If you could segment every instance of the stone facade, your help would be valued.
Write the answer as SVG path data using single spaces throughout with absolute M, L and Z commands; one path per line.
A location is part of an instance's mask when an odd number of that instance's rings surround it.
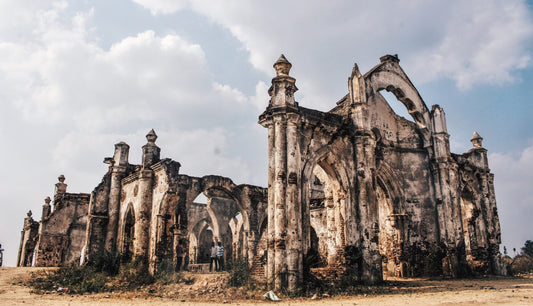
M 24 220 L 24 224 L 23 229 L 21 232 L 21 237 L 18 255 L 17 260 L 17 266 L 25 267 L 26 266 L 33 266 L 33 261 L 35 249 L 38 239 L 39 222 L 33 220 L 31 209 L 27 214 L 27 216 Z
M 265 211 L 267 197 L 265 188 L 248 185 L 236 185 L 228 178 L 217 176 L 193 177 L 179 173 L 180 163 L 169 159 L 160 159 L 160 150 L 155 144 L 157 137 L 153 129 L 147 136 L 148 143 L 143 147 L 143 165 L 133 165 L 128 163 L 129 147 L 126 143 L 116 143 L 114 157 L 104 159 L 110 165 L 109 170 L 98 187 L 92 192 L 90 201 L 86 242 L 86 248 L 89 261 L 91 255 L 104 251 L 118 251 L 126 255 L 144 258 L 149 262 L 152 271 L 156 270 L 161 263 L 172 264 L 176 262 L 178 243 L 184 243 L 189 251 L 184 261 L 193 264 L 209 261 L 209 246 L 212 241 L 222 241 L 226 250 L 226 261 L 241 257 L 253 258 L 255 254 L 260 222 L 266 218 Z M 206 203 L 199 203 L 195 200 L 199 197 L 206 197 Z
M 246 185 L 236 185 L 228 178 L 217 176 L 193 177 L 179 173 L 181 164 L 169 159 L 160 159 L 160 149 L 155 143 L 158 135 L 152 130 L 146 135 L 147 143 L 142 148 L 142 165 L 129 164 L 128 158 L 130 146 L 122 142 L 115 145 L 114 155 L 104 160 L 109 166 L 109 170 L 91 194 L 68 195 L 63 180 L 56 185 L 55 208 L 52 214 L 49 203 L 44 204 L 36 253 L 36 265 L 54 265 L 82 256 L 81 245 L 86 259 L 102 251 L 119 252 L 127 258 L 139 257 L 149 263 L 152 273 L 162 266 L 176 264 L 178 244 L 184 244 L 188 251 L 185 261 L 190 264 L 207 262 L 210 242 L 221 241 L 226 249 L 226 262 L 242 257 L 249 259 L 255 273 L 261 275 L 277 289 L 296 290 L 303 279 L 305 271 L 320 272 L 352 273 L 355 280 L 367 283 L 379 283 L 384 275 L 409 276 L 427 273 L 427 267 L 446 276 L 457 277 L 467 273 L 502 273 L 499 254 L 500 230 L 494 190 L 493 176 L 488 166 L 487 153 L 477 132 L 472 139 L 473 149 L 461 155 L 451 154 L 444 110 L 438 104 L 428 108 L 401 67 L 397 56 L 384 55 L 379 64 L 363 75 L 355 64 L 348 81 L 348 93 L 328 112 L 307 109 L 295 102 L 296 80 L 289 75 L 292 64 L 282 55 L 274 65 L 276 73 L 269 91 L 271 100 L 258 122 L 268 130 L 268 188 Z M 29 265 L 35 226 L 30 216 L 26 219 L 19 255 L 19 265 Z M 381 94 L 383 90 L 390 92 L 406 107 L 411 118 L 397 116 Z M 49 247 L 52 241 L 58 250 Z M 48 252 L 61 255 L 44 255 Z
M 362 76 L 356 64 L 348 81 L 348 92 L 330 112 L 322 112 L 301 107 L 294 99 L 295 79 L 289 76 L 291 65 L 283 55 L 274 65 L 277 74 L 269 91 L 271 101 L 259 121 L 268 131 L 269 162 L 268 167 L 268 279 L 274 281 L 275 287 L 295 290 L 303 278 L 304 264 L 307 253 L 314 248 L 326 257 L 328 266 L 332 266 L 342 258 L 346 246 L 358 252 L 356 276 L 361 282 L 374 283 L 381 281 L 384 272 L 397 275 L 413 274 L 417 256 L 437 252 L 442 263 L 442 273 L 454 277 L 470 270 L 480 273 L 499 273 L 500 229 L 494 193 L 493 175 L 488 167 L 487 152 L 482 146 L 482 139 L 476 132 L 472 139 L 473 149 L 462 155 L 451 154 L 444 110 L 435 104 L 430 111 L 400 66 L 398 56 L 385 55 L 381 59 L 381 63 Z M 406 106 L 412 121 L 396 115 L 380 92 L 390 91 Z M 312 244 L 313 233 L 318 237 L 319 243 Z M 316 202 L 322 203 L 317 213 Z
M 80 194 L 66 193 L 67 186 L 64 182 L 66 178 L 62 175 L 58 177 L 59 182 L 55 186 L 53 209 L 49 197 L 45 198 L 45 203 L 42 207 L 42 216 L 40 222 L 33 221 L 30 213 L 25 220 L 25 223 L 19 251 L 19 257 L 17 266 L 31 266 L 34 259 L 34 266 L 52 267 L 60 265 L 65 262 L 70 262 L 80 259 L 85 242 L 88 207 L 90 195 L 82 193 Z

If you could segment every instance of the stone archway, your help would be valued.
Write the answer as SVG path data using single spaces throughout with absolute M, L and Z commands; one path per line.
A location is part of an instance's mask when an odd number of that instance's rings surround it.
M 193 228 L 193 229 L 189 234 L 189 258 L 193 264 L 202 263 L 209 263 L 210 259 L 210 252 L 211 244 L 214 243 L 214 237 L 211 225 L 209 221 L 204 219 L 199 221 Z
M 350 190 L 349 183 L 344 169 L 337 168 L 341 164 L 338 158 L 339 155 L 326 148 L 322 148 L 313 155 L 314 159 L 309 161 L 304 168 L 303 172 L 302 197 L 304 205 L 303 210 L 303 230 L 305 242 L 304 245 L 305 256 L 312 247 L 312 231 L 315 231 L 317 242 L 317 252 L 325 259 L 325 265 L 331 265 L 340 260 L 339 256 L 343 251 L 346 244 L 346 212 L 351 200 L 350 193 L 346 190 Z
M 403 198 L 400 189 L 397 185 L 398 180 L 386 163 L 382 162 L 378 171 L 377 180 L 376 192 L 378 208 L 379 232 L 378 236 L 379 240 L 379 249 L 382 259 L 382 264 L 383 274 L 387 276 L 403 277 L 407 277 L 407 243 L 409 235 L 409 219 L 405 211 L 403 204 Z
M 465 186 L 460 193 L 460 205 L 464 236 L 466 259 L 468 264 L 473 272 L 483 274 L 490 269 L 488 262 L 483 259 L 488 258 L 488 242 L 486 238 L 486 227 L 481 214 L 478 201 L 475 194 L 470 186 Z
M 133 257 L 134 244 L 135 234 L 135 215 L 133 206 L 130 202 L 127 207 L 124 219 L 123 236 L 122 243 L 122 247 L 123 261 L 127 262 L 131 261 Z

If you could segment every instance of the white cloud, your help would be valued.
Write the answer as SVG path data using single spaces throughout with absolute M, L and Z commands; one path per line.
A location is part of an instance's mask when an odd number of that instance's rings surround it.
M 132 0 L 140 5 L 141 5 L 150 9 L 151 14 L 155 15 L 162 14 L 167 14 L 175 12 L 188 6 L 188 0 Z
M 533 195 L 531 192 L 531 184 L 533 181 L 533 139 L 528 147 L 518 154 L 504 153 L 493 153 L 489 155 L 489 165 L 495 175 L 495 181 L 497 202 L 502 230 L 502 245 L 505 245 L 509 251 L 514 247 L 519 250 L 526 240 L 533 240 L 531 227 L 525 225 L 531 224 L 531 219 L 533 216 Z
M 515 81 L 514 72 L 530 64 L 529 50 L 533 33 L 533 24 L 526 2 L 522 0 L 500 1 L 412 1 L 408 2 L 388 1 L 338 1 L 325 3 L 321 1 L 306 1 L 305 5 L 299 2 L 287 1 L 254 2 L 246 1 L 205 1 L 197 0 L 188 2 L 190 8 L 229 29 L 243 44 L 250 53 L 250 62 L 257 68 L 271 75 L 273 63 L 280 53 L 285 53 L 294 65 L 294 74 L 302 88 L 301 99 L 309 107 L 328 108 L 346 92 L 345 79 L 349 75 L 352 61 L 358 61 L 362 69 L 366 70 L 378 63 L 379 56 L 389 53 L 398 53 L 415 84 L 446 78 L 453 80 L 459 88 L 465 89 L 477 84 L 501 84 Z M 159 1 L 144 0 L 141 4 L 152 11 L 161 6 Z M 331 75 L 328 71 L 343 71 L 343 66 L 346 72 L 343 76 Z M 187 6 L 181 5 L 172 9 L 167 9 L 163 13 L 172 13 Z
M 10 254 L 16 253 L 17 237 L 4 237 L 4 233 L 18 231 L 26 210 L 33 209 L 35 219 L 39 219 L 42 200 L 53 191 L 53 186 L 59 173 L 66 175 L 70 192 L 91 192 L 106 171 L 106 165 L 102 163 L 103 158 L 113 154 L 113 145 L 122 140 L 131 145 L 131 163 L 140 163 L 141 146 L 145 144 L 145 134 L 153 127 L 159 135 L 158 144 L 162 149 L 162 158 L 169 157 L 182 163 L 184 171 L 190 175 L 218 174 L 230 177 L 237 183 L 258 182 L 266 173 L 250 163 L 246 153 L 232 147 L 237 146 L 253 147 L 262 140 L 257 129 L 257 96 L 249 97 L 228 85 L 215 81 L 207 66 L 205 54 L 201 46 L 173 33 L 162 35 L 153 30 L 146 30 L 116 42 L 107 50 L 98 45 L 98 39 L 88 25 L 94 16 L 94 10 L 72 13 L 65 2 L 40 6 L 19 6 L 16 2 L 5 8 L 12 11 L 14 15 L 27 16 L 20 29 L 23 39 L 9 33 L 10 28 L 0 18 L 0 101 L 2 108 L 0 115 L 0 139 L 7 150 L 0 150 L 0 159 L 8 161 L 0 174 L 0 184 L 12 192 L 0 194 L 0 203 L 9 203 L 10 208 L 0 215 L 0 238 L 10 250 Z M 7 256 L 7 264 L 14 265 L 14 256 Z

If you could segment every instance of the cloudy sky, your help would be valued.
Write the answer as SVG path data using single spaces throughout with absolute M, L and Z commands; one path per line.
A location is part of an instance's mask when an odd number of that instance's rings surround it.
M 495 184 L 504 244 L 511 253 L 514 246 L 518 251 L 526 239 L 532 239 L 533 197 L 533 79 L 533 3 L 519 0 L 373 1 L 278 1 L 96 0 L 58 1 L 36 0 L 2 0 L 0 4 L 0 158 L 0 242 L 6 250 L 4 265 L 15 265 L 23 219 L 30 208 L 39 221 L 44 198 L 52 195 L 58 175 L 65 174 L 69 192 L 91 192 L 107 170 L 102 158 L 113 155 L 114 143 L 124 141 L 130 144 L 130 163 L 140 163 L 140 153 L 147 132 L 153 127 L 160 138 L 156 142 L 162 149 L 162 156 L 182 162 L 182 173 L 198 176 L 217 174 L 231 177 L 235 182 L 266 186 L 266 130 L 257 124 L 257 118 L 268 103 L 267 89 L 274 74 L 272 65 L 282 52 L 293 64 L 292 74 L 297 80 L 297 99 L 304 107 L 328 110 L 347 92 L 347 79 L 355 61 L 364 73 L 378 63 L 381 55 L 398 54 L 403 67 L 428 105 L 439 104 L 445 109 L 453 153 L 462 153 L 471 148 L 470 138 L 475 130 L 484 138 L 484 147 L 489 150 L 490 166 L 496 176 Z M 399 102 L 390 100 L 395 109 Z

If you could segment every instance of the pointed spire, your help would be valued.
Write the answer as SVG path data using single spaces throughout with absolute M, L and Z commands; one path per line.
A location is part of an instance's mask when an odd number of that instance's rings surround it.
M 360 82 L 361 74 L 358 67 L 357 63 L 354 63 L 351 76 L 348 79 L 348 86 L 351 103 L 353 103 L 361 101 L 361 86 Z
M 483 138 L 476 132 L 474 132 L 471 141 L 475 149 L 482 148 L 482 144 Z
M 147 169 L 148 168 L 154 164 L 160 161 L 160 149 L 155 143 L 156 139 L 158 138 L 154 130 L 152 129 L 146 136 L 148 143 L 142 147 L 143 152 L 142 161 L 143 167 Z
M 352 71 L 351 78 L 356 77 L 360 77 L 361 75 L 360 71 L 358 67 L 357 63 L 354 63 L 354 65 Z
M 154 144 L 156 140 L 158 137 L 155 132 L 154 129 L 151 129 L 149 133 L 146 136 L 146 137 L 148 141 L 148 143 Z
M 276 71 L 278 77 L 279 76 L 288 76 L 292 65 L 286 58 L 282 53 L 279 58 L 274 64 L 273 66 Z

